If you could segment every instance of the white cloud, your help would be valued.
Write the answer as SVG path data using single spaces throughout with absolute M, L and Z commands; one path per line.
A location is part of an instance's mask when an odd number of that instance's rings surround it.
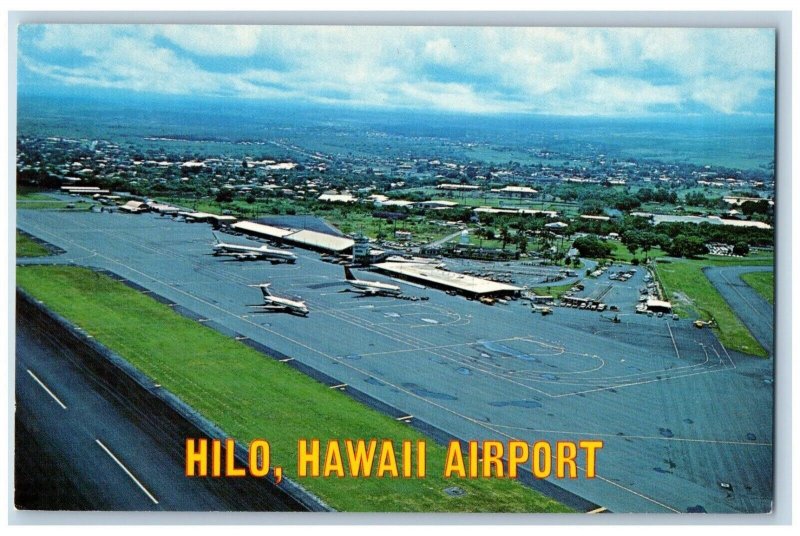
M 170 25 L 157 27 L 159 34 L 183 49 L 194 54 L 206 56 L 249 56 L 256 52 L 262 30 L 257 26 L 181 26 Z
M 230 26 L 152 26 L 50 25 L 20 44 L 22 63 L 34 73 L 67 84 L 174 93 L 231 94 L 254 98 L 286 98 L 380 106 L 437 108 L 482 113 L 512 111 L 560 114 L 644 114 L 654 109 L 679 111 L 699 104 L 723 113 L 735 113 L 757 104 L 774 77 L 774 33 L 768 30 L 692 29 L 501 28 Z M 53 59 L 72 52 L 88 61 L 72 68 Z M 185 55 L 184 51 L 218 64 L 219 69 L 205 70 Z M 246 59 L 248 67 L 228 68 L 231 58 Z
M 428 58 L 437 63 L 448 65 L 456 63 L 459 59 L 458 53 L 452 42 L 446 38 L 439 38 L 425 42 L 424 54 Z
M 692 100 L 706 105 L 713 110 L 727 114 L 734 113 L 743 106 L 755 102 L 761 91 L 767 89 L 773 89 L 775 85 L 766 80 L 752 77 L 740 77 L 732 80 L 711 77 L 696 80 L 689 90 L 689 95 Z

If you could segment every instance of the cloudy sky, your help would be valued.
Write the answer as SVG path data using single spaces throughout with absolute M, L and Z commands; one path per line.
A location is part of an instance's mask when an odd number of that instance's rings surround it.
M 149 94 L 220 96 L 269 100 L 288 100 L 372 108 L 404 108 L 477 113 L 538 113 L 558 115 L 595 115 L 632 116 L 654 114 L 771 114 L 774 105 L 775 39 L 771 29 L 663 29 L 383 27 L 30 25 L 19 27 L 18 82 L 21 92 L 38 93 L 67 90 L 84 93 L 123 90 Z

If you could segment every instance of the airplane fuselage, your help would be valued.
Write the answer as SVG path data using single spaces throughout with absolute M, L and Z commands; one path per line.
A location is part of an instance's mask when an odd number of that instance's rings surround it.
M 293 253 L 269 248 L 265 246 L 256 247 L 233 244 L 220 243 L 213 246 L 214 251 L 214 255 L 225 255 L 232 256 L 240 260 L 260 260 L 281 261 L 289 263 L 294 263 L 297 258 Z
M 381 295 L 396 296 L 400 294 L 401 290 L 398 286 L 382 283 L 375 281 L 349 280 L 347 281 L 356 292 L 361 292 L 369 294 Z
M 249 285 L 254 287 L 258 287 L 262 293 L 264 305 L 255 306 L 267 311 L 284 311 L 305 316 L 309 313 L 308 308 L 304 302 L 276 296 L 269 291 L 269 283 L 257 285 Z
M 272 308 L 276 310 L 282 310 L 303 315 L 307 315 L 309 311 L 307 307 L 304 303 L 292 300 L 271 296 L 273 297 L 265 297 L 265 308 Z

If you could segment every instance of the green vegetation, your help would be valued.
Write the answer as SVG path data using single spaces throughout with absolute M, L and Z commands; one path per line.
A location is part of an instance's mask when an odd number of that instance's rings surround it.
M 178 197 L 163 197 L 165 202 L 192 208 L 199 211 L 219 214 L 228 213 L 241 218 L 255 219 L 272 215 L 298 215 L 308 214 L 320 217 L 346 234 L 361 233 L 371 238 L 394 240 L 394 231 L 408 231 L 412 233 L 412 242 L 426 243 L 443 237 L 455 231 L 453 228 L 433 224 L 421 215 L 411 214 L 405 219 L 395 221 L 373 216 L 374 207 L 367 205 L 334 203 L 278 198 L 258 198 L 251 203 L 238 199 L 228 202 L 219 202 L 212 199 L 197 200 Z
M 612 248 L 611 255 L 615 261 L 630 263 L 634 258 L 638 258 L 642 262 L 644 259 L 644 255 L 641 251 L 637 251 L 637 255 L 634 256 L 626 246 L 621 242 L 617 240 L 607 240 L 607 242 Z M 657 246 L 647 251 L 647 259 L 655 259 L 665 256 L 665 253 Z
M 612 250 L 612 246 L 605 241 L 601 240 L 595 236 L 591 235 L 576 238 L 572 245 L 579 251 L 582 257 L 599 258 L 608 258 L 611 254 Z
M 48 209 L 53 210 L 63 210 L 67 209 L 74 210 L 87 210 L 91 207 L 91 203 L 87 203 L 82 199 L 80 203 L 73 201 L 66 201 L 62 199 L 58 199 L 47 193 L 36 190 L 28 189 L 22 189 L 17 192 L 16 200 L 18 208 L 29 209 L 44 210 Z
M 27 257 L 39 257 L 48 255 L 51 253 L 45 247 L 27 236 L 17 231 L 16 234 L 16 255 L 18 258 Z
M 371 238 L 394 240 L 394 231 L 407 231 L 412 233 L 411 241 L 418 243 L 427 243 L 446 236 L 455 232 L 456 228 L 432 224 L 421 216 L 409 216 L 406 220 L 389 221 L 385 219 L 375 217 L 370 213 L 354 210 L 350 211 L 337 209 L 327 212 L 321 213 L 320 216 L 346 234 L 361 233 Z
M 47 193 L 35 190 L 24 188 L 17 191 L 16 197 L 18 201 L 58 201 Z
M 774 272 L 750 272 L 742 275 L 741 278 L 765 299 L 774 305 L 774 289 L 775 285 L 774 276 Z
M 548 286 L 531 287 L 531 291 L 538 296 L 553 296 L 554 299 L 560 299 L 562 296 L 578 283 L 571 283 L 562 285 Z
M 752 253 L 743 258 L 708 255 L 701 256 L 696 260 L 701 261 L 703 266 L 769 266 L 774 265 L 774 254 L 771 250 L 766 252 Z
M 255 438 L 267 438 L 271 443 L 274 463 L 282 466 L 287 476 L 296 477 L 296 443 L 299 438 L 390 438 L 398 445 L 402 439 L 419 440 L 425 437 L 409 427 L 375 411 L 236 341 L 177 314 L 168 307 L 105 276 L 83 268 L 52 266 L 29 266 L 16 269 L 18 284 L 60 314 L 80 326 L 93 336 L 237 439 L 245 443 Z M 304 479 L 299 482 L 338 510 L 349 511 L 413 511 L 567 512 L 566 507 L 514 481 L 497 479 L 485 480 L 443 479 L 442 474 L 446 450 L 428 439 L 428 475 L 426 479 L 380 479 L 322 478 Z M 450 497 L 442 491 L 455 484 L 467 492 L 463 497 Z
M 668 299 L 672 300 L 674 309 L 680 314 L 685 315 L 691 311 L 704 320 L 715 320 L 720 341 L 727 347 L 741 352 L 767 358 L 767 353 L 755 339 L 746 327 L 736 316 L 733 311 L 704 274 L 702 268 L 711 264 L 707 259 L 695 260 L 684 260 L 672 259 L 668 261 L 660 259 L 656 264 L 656 274 Z M 738 259 L 739 264 L 751 264 L 745 260 Z M 720 261 L 717 265 L 726 265 Z

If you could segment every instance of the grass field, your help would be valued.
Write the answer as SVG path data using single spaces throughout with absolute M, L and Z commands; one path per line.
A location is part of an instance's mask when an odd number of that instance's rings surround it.
M 531 291 L 538 296 L 546 296 L 548 295 L 553 296 L 554 299 L 560 299 L 563 294 L 567 292 L 578 283 L 570 283 L 561 285 L 547 286 L 531 287 Z
M 741 278 L 765 299 L 774 305 L 774 288 L 775 284 L 774 277 L 774 272 L 752 272 L 743 274 Z
M 720 342 L 728 348 L 756 356 L 767 357 L 767 352 L 755 339 L 746 327 L 736 316 L 733 311 L 704 274 L 701 268 L 711 265 L 732 265 L 736 260 L 740 265 L 754 264 L 767 258 L 753 257 L 753 264 L 747 259 L 716 258 L 695 260 L 679 259 L 662 260 L 656 263 L 656 273 L 668 299 L 672 301 L 675 312 L 684 315 L 693 310 L 701 319 L 708 320 L 713 318 L 716 322 Z
M 634 257 L 622 242 L 615 240 L 606 240 L 607 243 L 612 246 L 612 257 L 617 261 L 629 263 Z M 659 247 L 655 247 L 647 252 L 647 259 L 654 259 L 662 257 L 666 255 Z M 644 254 L 641 250 L 637 250 L 635 257 L 644 262 Z
M 17 192 L 16 201 L 18 208 L 43 210 L 41 209 L 63 210 L 67 209 L 72 210 L 87 210 L 91 207 L 91 203 L 76 203 L 76 201 L 68 201 L 54 197 L 48 193 L 35 190 L 23 190 Z
M 52 199 L 48 200 L 17 200 L 17 208 L 37 210 L 64 210 L 85 211 L 91 209 L 91 204 L 77 204 L 56 199 Z
M 45 247 L 17 231 L 16 234 L 16 255 L 18 258 L 29 257 L 38 257 L 50 255 L 50 252 Z
M 285 474 L 294 478 L 296 471 L 296 443 L 298 438 L 340 439 L 385 438 L 395 441 L 425 439 L 422 435 L 406 425 L 369 408 L 238 342 L 177 314 L 168 307 L 105 276 L 83 268 L 54 266 L 17 267 L 17 282 L 21 287 L 93 336 L 238 440 L 246 443 L 257 437 L 270 440 L 274 463 L 283 467 Z M 303 479 L 299 482 L 335 508 L 343 511 L 410 512 L 567 512 L 566 507 L 514 481 L 501 479 L 483 480 L 443 479 L 442 474 L 446 450 L 428 439 L 428 478 L 386 479 L 323 478 Z M 442 490 L 455 484 L 467 492 L 461 497 L 450 497 Z
M 47 193 L 35 190 L 18 190 L 16 197 L 18 201 L 58 201 Z

